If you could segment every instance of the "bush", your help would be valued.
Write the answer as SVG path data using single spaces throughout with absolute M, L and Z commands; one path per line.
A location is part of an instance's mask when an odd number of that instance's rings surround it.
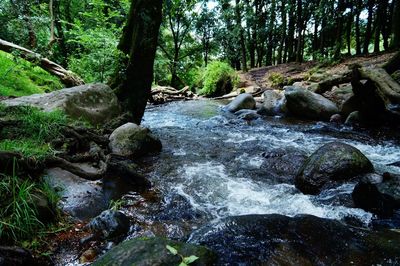
M 273 87 L 277 87 L 282 86 L 285 82 L 285 77 L 280 73 L 279 73 L 274 72 L 269 75 L 268 80 L 271 81 Z
M 224 62 L 214 61 L 208 65 L 200 76 L 199 83 L 201 89 L 200 94 L 211 97 L 220 96 L 230 92 L 238 82 L 238 77 L 234 69 L 228 64 Z

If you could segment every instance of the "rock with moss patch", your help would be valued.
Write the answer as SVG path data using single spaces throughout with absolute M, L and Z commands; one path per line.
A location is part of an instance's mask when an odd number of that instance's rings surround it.
M 99 124 L 110 120 L 115 117 L 120 113 L 120 109 L 116 95 L 113 92 L 110 87 L 104 84 L 88 84 L 80 86 L 64 89 L 45 94 L 37 94 L 3 101 L 1 102 L 7 106 L 31 106 L 39 108 L 45 111 L 63 110 L 68 115 L 74 118 L 82 118 L 93 124 Z
M 240 110 L 245 109 L 255 109 L 256 105 L 256 102 L 252 95 L 248 93 L 245 93 L 238 95 L 234 100 L 225 107 L 226 110 L 230 112 L 234 113 Z
M 126 241 L 113 248 L 93 264 L 94 266 L 129 265 L 143 266 L 158 265 L 179 265 L 181 261 L 180 255 L 185 257 L 195 256 L 199 258 L 189 265 L 198 266 L 214 265 L 216 258 L 214 254 L 205 247 L 196 245 L 173 241 L 161 238 L 142 238 L 140 239 L 134 239 Z M 172 247 L 177 251 L 179 255 L 175 255 L 167 249 L 167 245 Z
M 288 109 L 293 116 L 317 120 L 324 120 L 329 121 L 330 117 L 334 114 L 339 113 L 337 106 L 331 101 L 320 95 L 304 89 L 297 87 L 286 87 L 285 89 L 286 105 Z
M 110 210 L 106 210 L 96 217 L 91 220 L 87 226 L 94 232 L 102 237 L 106 239 L 121 236 L 125 234 L 129 231 L 130 226 L 130 222 L 128 217 L 123 213 L 118 211 Z
M 109 140 L 110 140 L 109 147 L 113 153 L 119 155 L 123 156 L 132 157 L 143 155 L 152 152 L 156 152 L 160 151 L 162 147 L 161 143 L 159 139 L 152 135 L 150 130 L 146 128 L 137 125 L 133 123 L 127 123 L 114 130 L 114 132 L 110 135 Z
M 295 179 L 295 186 L 301 191 L 306 194 L 319 194 L 322 189 L 348 181 L 357 176 L 363 174 L 368 173 L 373 171 L 373 166 L 369 159 L 356 148 L 346 144 L 338 142 L 331 142 L 321 147 L 311 155 L 303 165 Z

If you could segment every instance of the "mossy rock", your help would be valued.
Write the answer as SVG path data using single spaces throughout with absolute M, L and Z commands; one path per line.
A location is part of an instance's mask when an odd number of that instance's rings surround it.
M 319 194 L 322 189 L 348 181 L 357 176 L 374 171 L 373 166 L 369 159 L 356 148 L 344 143 L 336 142 L 332 142 L 323 146 L 313 153 L 304 164 L 296 177 L 295 182 L 296 187 L 305 194 Z
M 189 265 L 200 266 L 212 265 L 216 259 L 215 255 L 205 247 L 181 242 L 173 241 L 157 237 L 155 238 L 146 238 L 134 239 L 126 241 L 113 248 L 93 264 L 95 266 L 109 266 L 113 265 L 124 266 L 124 265 L 129 266 L 133 265 L 138 266 L 152 266 L 161 265 L 169 266 L 178 265 L 181 263 L 181 259 L 179 255 L 174 255 L 165 247 L 168 245 L 176 249 L 181 256 L 188 257 L 193 255 L 199 257 L 199 259 Z

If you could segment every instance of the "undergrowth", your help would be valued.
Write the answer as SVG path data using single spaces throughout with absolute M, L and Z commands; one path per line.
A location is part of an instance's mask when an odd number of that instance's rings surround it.
M 41 68 L 21 58 L 16 53 L 15 55 L 0 51 L 0 95 L 5 96 L 14 96 L 16 97 L 34 94 L 48 92 L 63 88 L 63 86 L 59 79 L 53 76 Z
M 36 182 L 29 178 L 21 178 L 13 174 L 12 176 L 0 175 L 0 237 L 1 243 L 15 244 L 30 243 L 34 237 L 42 235 L 46 230 L 52 226 L 52 220 L 44 220 L 45 217 L 41 217 L 37 207 L 38 201 L 43 200 L 47 202 L 48 211 L 54 215 L 52 218 L 56 219 L 60 215 L 57 209 L 57 205 L 60 198 L 45 181 L 41 180 Z
M 238 77 L 234 69 L 228 64 L 224 62 L 215 61 L 210 63 L 200 75 L 200 79 L 198 83 L 199 83 L 201 88 L 200 93 L 206 96 L 213 96 L 230 92 L 230 91 L 226 91 L 229 87 L 231 91 L 237 84 L 238 82 Z

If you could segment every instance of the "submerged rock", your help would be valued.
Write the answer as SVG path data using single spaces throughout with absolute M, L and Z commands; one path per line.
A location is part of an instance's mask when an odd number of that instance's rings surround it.
M 100 124 L 110 120 L 115 117 L 120 113 L 120 109 L 116 95 L 113 92 L 110 87 L 104 84 L 88 84 L 80 86 L 64 89 L 44 94 L 37 94 L 3 101 L 1 102 L 7 106 L 31 106 L 39 108 L 45 111 L 49 111 L 62 110 L 68 115 L 74 118 L 82 118 L 94 124 Z
M 356 185 L 352 194 L 353 200 L 356 206 L 365 210 L 373 213 L 378 215 L 382 217 L 388 217 L 392 216 L 395 210 L 400 208 L 400 176 L 394 175 L 385 174 L 386 177 L 375 174 L 368 174 L 363 177 L 360 182 Z
M 286 105 L 288 109 L 293 116 L 311 119 L 320 120 L 329 120 L 331 116 L 339 112 L 337 106 L 331 101 L 318 94 L 312 92 L 298 87 L 286 87 L 285 92 L 286 101 L 287 101 Z
M 350 180 L 358 175 L 368 173 L 373 171 L 372 163 L 357 149 L 349 145 L 339 142 L 332 142 L 323 146 L 316 151 L 309 157 L 300 170 L 295 180 L 296 187 L 305 194 L 319 194 L 321 190 L 327 187 L 345 182 Z
M 245 93 L 238 95 L 234 100 L 225 107 L 226 110 L 230 112 L 234 113 L 240 110 L 245 109 L 255 109 L 256 105 L 256 102 L 252 95 L 248 93 Z
M 207 246 L 218 255 L 217 265 L 352 265 L 372 265 L 376 264 L 391 265 L 400 263 L 400 234 L 392 231 L 375 232 L 347 226 L 338 221 L 320 218 L 309 215 L 300 215 L 293 218 L 275 214 L 268 215 L 250 215 L 230 217 L 221 220 L 213 224 L 207 225 L 194 232 L 188 242 Z
M 129 219 L 126 215 L 121 212 L 112 210 L 107 210 L 102 212 L 99 216 L 96 217 L 86 226 L 95 233 L 101 236 L 102 238 L 107 239 L 124 235 L 128 232 L 130 227 L 130 223 Z
M 33 265 L 31 266 L 40 265 L 33 257 L 31 253 L 27 250 L 19 247 L 0 246 L 0 265 L 5 266 L 9 265 L 18 266 Z
M 127 123 L 114 130 L 114 132 L 110 135 L 109 139 L 110 141 L 109 146 L 112 152 L 115 154 L 123 156 L 132 157 L 138 156 L 153 152 L 157 152 L 161 150 L 162 146 L 160 140 L 151 134 L 151 131 L 148 129 L 137 125 L 133 123 Z
M 138 266 L 163 265 L 179 265 L 182 260 L 179 254 L 184 257 L 197 256 L 198 258 L 195 262 L 189 265 L 207 266 L 205 265 L 214 265 L 215 256 L 211 251 L 204 247 L 160 238 L 142 238 L 138 239 L 134 239 L 126 241 L 113 248 L 103 256 L 98 259 L 93 265 L 100 265 L 104 266 L 109 265 L 134 265 Z M 174 255 L 167 248 L 168 245 L 176 249 L 179 255 Z
M 244 110 L 240 110 L 236 112 L 235 111 L 235 115 L 237 115 L 239 119 L 244 119 L 242 120 L 250 121 L 255 120 L 261 117 L 257 112 L 258 111 L 253 110 L 243 109 Z

